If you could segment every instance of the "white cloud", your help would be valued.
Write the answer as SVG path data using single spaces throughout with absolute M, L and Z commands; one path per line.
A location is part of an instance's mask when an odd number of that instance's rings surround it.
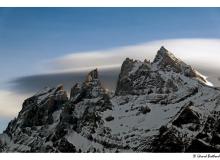
M 29 96 L 25 95 L 19 95 L 6 90 L 0 90 L 0 117 L 3 118 L 3 117 L 8 118 L 12 118 L 16 116 L 21 109 L 23 101 Z
M 219 60 L 220 58 L 220 39 L 187 39 L 172 39 L 153 41 L 136 45 L 110 49 L 106 50 L 76 53 L 68 54 L 62 57 L 57 58 L 50 61 L 46 66 L 51 68 L 45 71 L 48 72 L 57 72 L 76 71 L 89 70 L 93 68 L 106 68 L 119 67 L 125 58 L 127 57 L 141 60 L 148 59 L 152 60 L 154 57 L 158 49 L 163 46 L 172 52 L 178 57 L 187 63 L 197 67 L 208 68 L 216 70 L 220 68 Z

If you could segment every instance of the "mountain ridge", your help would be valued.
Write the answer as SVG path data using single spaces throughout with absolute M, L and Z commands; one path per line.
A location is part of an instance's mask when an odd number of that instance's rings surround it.
M 84 82 L 74 84 L 68 97 L 66 92 L 61 84 L 54 88 L 46 88 L 33 96 L 25 100 L 17 118 L 11 121 L 6 129 L 0 136 L 0 151 L 3 152 L 220 152 L 220 125 L 219 121 L 220 109 L 220 90 L 210 86 L 208 82 L 203 75 L 176 57 L 170 52 L 162 46 L 158 51 L 153 61 L 144 60 L 143 62 L 126 58 L 122 65 L 117 84 L 115 93 L 113 94 L 102 86 L 97 69 L 90 71 L 86 77 Z

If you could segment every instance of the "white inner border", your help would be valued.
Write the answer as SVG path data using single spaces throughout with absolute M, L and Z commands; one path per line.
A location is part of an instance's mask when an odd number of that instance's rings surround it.
M 0 6 L 3 7 L 220 7 L 220 1 L 218 0 L 0 0 Z
M 0 6 L 3 7 L 220 7 L 220 0 L 0 0 Z M 170 153 L 166 154 L 161 154 L 157 153 L 155 154 L 151 153 L 121 154 L 111 154 L 107 153 L 103 154 L 48 154 L 36 154 L 32 153 L 30 154 L 26 154 L 6 153 L 8 154 L 0 153 L 0 159 L 7 160 L 45 160 L 49 159 L 54 160 L 73 160 L 71 159 L 78 160 L 114 160 L 118 159 L 135 160 L 133 159 L 139 160 L 143 160 L 166 159 L 173 160 L 206 159 L 217 159 L 211 156 L 220 156 L 220 154 L 213 154 L 209 153 L 209 154 L 204 153 L 200 154 L 199 153 L 193 154 L 175 154 Z
M 2 153 L 1 155 L 0 153 L 0 158 L 4 160 L 55 160 L 159 160 L 190 160 L 203 159 L 201 160 L 208 159 L 219 159 L 220 154 L 216 153 L 183 153 L 185 154 L 177 153 L 52 153 L 48 154 L 42 153 L 30 153 L 26 154 L 18 153 Z

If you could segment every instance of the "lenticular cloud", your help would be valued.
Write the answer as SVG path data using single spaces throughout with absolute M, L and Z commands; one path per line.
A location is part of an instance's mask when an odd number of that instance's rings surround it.
M 220 69 L 220 66 L 218 62 L 220 58 L 220 39 L 197 39 L 172 39 L 153 41 L 136 45 L 120 47 L 121 48 L 114 48 L 105 50 L 86 52 L 68 54 L 62 57 L 57 58 L 49 61 L 46 65 L 48 69 L 47 72 L 55 72 L 76 71 L 89 70 L 93 68 L 106 68 L 104 69 L 110 68 L 119 67 L 120 65 L 126 57 L 130 57 L 130 58 L 143 60 L 145 59 L 152 60 L 155 54 L 160 46 L 164 46 L 170 50 L 170 51 L 175 53 L 178 57 L 190 64 L 199 68 L 208 68 L 216 70 Z

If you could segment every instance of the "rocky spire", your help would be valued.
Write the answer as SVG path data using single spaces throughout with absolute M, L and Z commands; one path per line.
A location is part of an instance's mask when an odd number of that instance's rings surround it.
M 71 99 L 77 96 L 81 91 L 81 87 L 77 82 L 71 89 L 70 95 L 70 99 Z
M 99 79 L 98 72 L 98 71 L 99 70 L 95 69 L 91 71 L 87 74 L 87 75 L 83 84 L 82 82 L 82 85 L 80 85 L 77 83 L 71 88 L 70 99 L 73 101 L 78 101 L 79 99 L 88 98 L 94 98 L 102 95 L 107 92 L 106 91 L 102 85 Z
M 156 67 L 155 68 L 168 71 L 173 70 L 174 72 L 181 73 L 182 71 L 182 74 L 185 70 L 187 67 L 187 69 L 191 67 L 190 66 L 186 64 L 181 60 L 177 58 L 170 52 L 162 46 L 158 51 L 152 64 L 152 65 Z
M 169 52 L 164 46 L 160 46 L 162 47 L 158 50 L 159 53 L 164 54 Z
M 84 92 L 86 93 L 87 97 L 97 97 L 103 94 L 105 91 L 104 87 L 102 85 L 100 79 L 99 81 L 98 71 L 99 70 L 95 69 L 88 73 L 88 76 L 87 74 L 86 79 L 82 86 Z
M 169 71 L 172 70 L 175 72 L 184 74 L 185 76 L 197 79 L 202 82 L 205 83 L 207 83 L 207 81 L 203 75 L 202 75 L 197 71 L 189 65 L 188 65 L 181 60 L 182 59 L 177 58 L 170 52 L 165 48 L 162 46 L 158 51 L 152 64 L 157 66 L 158 69 L 165 70 Z
M 87 76 L 86 77 L 85 83 L 86 82 L 90 82 L 96 79 L 98 79 L 98 72 L 97 68 L 89 72 Z
M 183 63 L 182 61 L 177 58 L 163 46 L 158 50 L 158 51 L 153 62 L 154 63 L 159 63 L 157 64 L 166 63 L 172 64 L 170 63 L 174 64 L 172 63 L 178 63 L 176 62 L 181 63 L 179 62 Z
M 133 59 L 127 58 L 126 58 L 123 63 L 121 67 L 121 69 L 118 79 L 115 94 L 116 92 L 116 95 L 121 93 L 121 90 L 129 90 L 131 86 L 131 84 L 129 78 L 129 72 L 131 72 L 131 71 L 134 66 L 135 61 Z

